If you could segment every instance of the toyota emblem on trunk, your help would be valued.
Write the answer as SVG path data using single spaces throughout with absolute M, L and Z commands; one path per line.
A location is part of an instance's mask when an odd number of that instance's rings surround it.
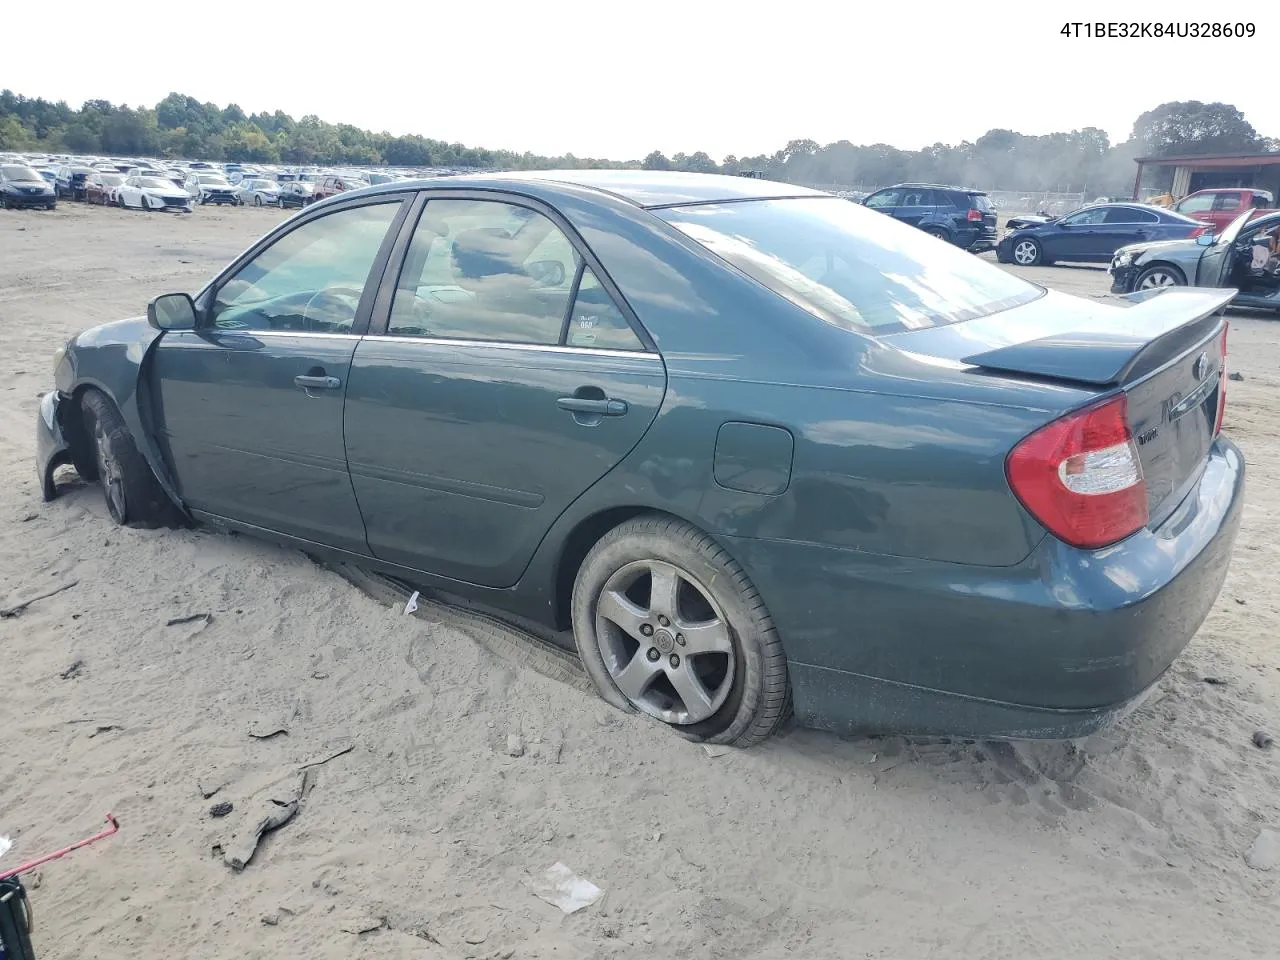
M 1206 377 L 1208 363 L 1206 353 L 1202 352 L 1196 360 L 1193 367 L 1193 373 L 1194 377 L 1197 382 L 1201 381 Z

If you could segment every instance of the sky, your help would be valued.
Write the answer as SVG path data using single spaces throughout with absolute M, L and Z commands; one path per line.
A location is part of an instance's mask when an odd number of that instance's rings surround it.
M 172 90 L 251 112 L 280 109 L 298 118 L 311 112 L 328 121 L 485 147 L 625 160 L 653 151 L 746 156 L 774 152 L 793 139 L 891 144 L 904 149 L 975 139 L 993 127 L 1034 135 L 1097 125 L 1116 142 L 1126 139 L 1138 114 L 1168 100 L 1233 102 L 1263 135 L 1280 136 L 1280 102 L 1273 54 L 1280 49 L 1280 3 L 1211 4 L 1196 0 L 1127 5 L 1135 21 L 1199 22 L 1231 7 L 1231 24 L 1253 24 L 1252 39 L 1094 39 L 1062 36 L 1063 24 L 1121 20 L 1120 4 L 1079 0 L 1070 3 L 954 2 L 875 3 L 690 0 L 595 0 L 472 0 L 467 4 L 309 0 L 296 4 L 144 4 L 152 15 L 105 17 L 101 2 L 68 1 L 22 17 L 23 30 L 33 26 L 29 16 L 47 16 L 57 39 L 23 44 L 11 35 L 0 55 L 0 88 L 77 105 L 90 98 L 151 107 Z M 1262 84 L 1232 67 L 1255 57 L 1261 65 Z M 63 29 L 55 24 L 93 24 L 93 29 Z

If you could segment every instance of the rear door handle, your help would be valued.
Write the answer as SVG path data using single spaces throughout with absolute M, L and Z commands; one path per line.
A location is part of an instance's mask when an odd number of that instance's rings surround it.
M 337 389 L 341 384 L 340 378 L 329 376 L 321 376 L 301 375 L 294 378 L 295 385 L 305 389 Z
M 628 411 L 628 405 L 625 400 L 615 399 L 593 399 L 577 397 L 562 397 L 556 401 L 560 408 L 569 412 L 591 414 L 599 416 L 624 416 Z

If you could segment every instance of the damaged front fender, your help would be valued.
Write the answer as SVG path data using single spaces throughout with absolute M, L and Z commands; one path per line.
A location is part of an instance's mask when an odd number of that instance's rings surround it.
M 47 501 L 57 495 L 52 482 L 53 471 L 62 464 L 74 462 L 76 437 L 68 417 L 78 416 L 78 398 L 86 388 L 98 389 L 110 399 L 120 413 L 138 449 L 151 468 L 162 488 L 174 503 L 181 506 L 177 488 L 155 440 L 154 421 L 144 380 L 151 353 L 163 334 L 148 323 L 144 316 L 99 325 L 83 332 L 69 342 L 56 374 L 57 390 L 42 398 L 38 429 L 39 466 L 42 492 Z

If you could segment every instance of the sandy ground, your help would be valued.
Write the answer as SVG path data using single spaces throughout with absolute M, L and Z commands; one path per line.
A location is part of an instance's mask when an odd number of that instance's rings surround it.
M 0 869 L 97 830 L 107 810 L 120 816 L 122 832 L 32 877 L 38 952 L 42 958 L 490 957 L 927 958 L 1256 958 L 1280 954 L 1280 871 L 1251 868 L 1243 856 L 1263 828 L 1280 829 L 1280 750 L 1254 747 L 1255 729 L 1280 734 L 1280 546 L 1280 321 L 1235 316 L 1229 361 L 1246 379 L 1231 385 L 1226 428 L 1242 444 L 1252 472 L 1246 518 L 1226 587 L 1211 617 L 1147 704 L 1108 735 L 1076 745 L 965 745 L 846 739 L 794 729 L 763 747 L 716 756 L 479 644 L 473 620 L 433 606 L 410 618 L 287 550 L 206 532 L 140 532 L 111 526 L 97 488 L 77 487 L 49 506 L 40 502 L 32 456 L 37 396 L 51 386 L 51 352 L 73 332 L 139 310 L 153 294 L 196 287 L 282 215 L 278 211 L 199 210 L 187 219 L 62 204 L 58 211 L 0 215 L 0 606 L 76 581 L 75 586 L 0 623 L 0 831 L 16 841 Z M 263 800 L 289 794 L 300 765 L 354 748 L 311 771 L 309 791 L 294 821 L 268 837 L 245 872 L 235 874 L 213 852 Z M 569 917 L 531 895 L 525 881 L 560 861 L 606 890 L 604 901 Z M 1095 268 L 1029 270 L 1039 281 L 1086 296 L 1104 296 L 1106 275 Z M 169 619 L 208 612 L 213 620 L 166 627 Z M 231 817 L 211 819 L 211 804 L 233 802 Z M 509 734 L 522 739 L 524 756 L 508 756 Z M 252 739 L 282 725 L 288 734 Z

